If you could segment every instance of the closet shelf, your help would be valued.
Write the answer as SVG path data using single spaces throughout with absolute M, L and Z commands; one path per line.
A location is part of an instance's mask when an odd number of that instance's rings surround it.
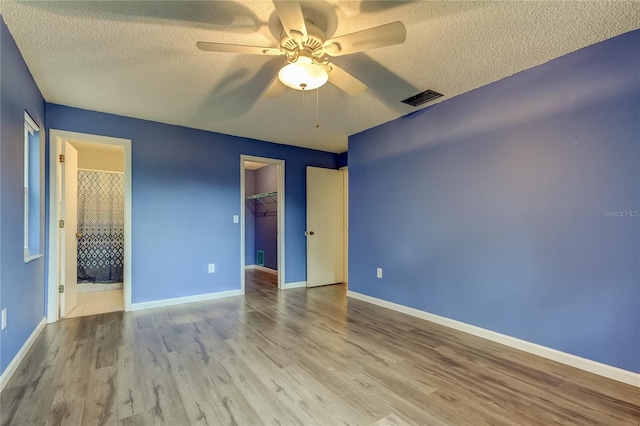
M 250 205 L 253 207 L 252 211 L 255 215 L 268 216 L 272 216 L 277 214 L 277 191 L 272 191 L 274 192 L 269 192 L 251 195 L 246 198 L 250 201 Z M 275 209 L 270 208 L 275 204 Z

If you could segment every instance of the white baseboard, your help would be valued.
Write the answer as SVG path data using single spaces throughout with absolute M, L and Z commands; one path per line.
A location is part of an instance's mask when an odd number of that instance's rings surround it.
M 42 318 L 42 319 L 25 342 L 21 348 L 10 363 L 5 370 L 0 376 L 0 392 L 2 391 L 28 352 L 45 326 L 46 324 L 46 318 Z
M 182 304 L 216 299 L 243 295 L 241 289 L 239 289 L 234 290 L 230 290 L 218 292 L 189 296 L 145 302 L 133 303 L 130 310 L 135 311 Z
M 305 281 L 298 281 L 300 282 L 295 282 L 285 283 L 283 287 L 283 289 L 289 289 L 305 287 L 307 286 L 307 282 Z
M 258 265 L 245 265 L 245 270 L 258 270 L 269 273 L 277 275 L 278 273 L 278 271 L 273 269 Z
M 618 368 L 540 345 L 479 327 L 409 307 L 362 294 L 348 290 L 347 296 L 432 322 L 489 340 L 536 355 L 608 378 L 634 386 L 640 387 L 640 374 Z

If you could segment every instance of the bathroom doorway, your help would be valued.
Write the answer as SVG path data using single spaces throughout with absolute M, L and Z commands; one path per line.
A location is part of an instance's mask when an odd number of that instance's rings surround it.
M 70 318 L 124 310 L 130 300 L 130 288 L 128 284 L 130 249 L 130 172 L 130 141 L 120 139 L 66 132 L 52 131 L 52 156 L 50 214 L 52 227 L 50 233 L 50 254 L 48 321 L 53 322 L 59 318 Z

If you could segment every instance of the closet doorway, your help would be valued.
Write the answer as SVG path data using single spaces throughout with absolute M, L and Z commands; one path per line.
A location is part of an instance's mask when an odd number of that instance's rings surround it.
M 130 141 L 118 139 L 56 131 L 51 130 L 51 152 L 56 156 L 51 158 L 50 251 L 48 321 L 52 322 L 60 318 L 71 318 L 124 310 L 130 303 L 129 261 L 130 257 Z
M 252 281 L 252 285 L 276 286 L 280 289 L 284 288 L 285 277 L 284 268 L 284 161 L 266 158 L 241 155 L 241 162 L 241 278 L 241 287 L 244 295 L 247 273 Z

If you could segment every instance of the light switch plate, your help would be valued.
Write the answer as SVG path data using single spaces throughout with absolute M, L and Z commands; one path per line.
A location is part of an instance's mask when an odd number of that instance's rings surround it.
M 6 328 L 7 324 L 7 310 L 5 307 L 3 310 L 2 308 L 1 319 L 1 329 L 3 330 Z
M 382 278 L 382 268 L 377 268 L 376 274 L 377 278 Z
M 239 215 L 233 215 L 233 223 L 239 223 Z
M 215 265 L 214 263 L 210 263 L 209 265 L 208 263 L 208 273 L 215 273 Z

